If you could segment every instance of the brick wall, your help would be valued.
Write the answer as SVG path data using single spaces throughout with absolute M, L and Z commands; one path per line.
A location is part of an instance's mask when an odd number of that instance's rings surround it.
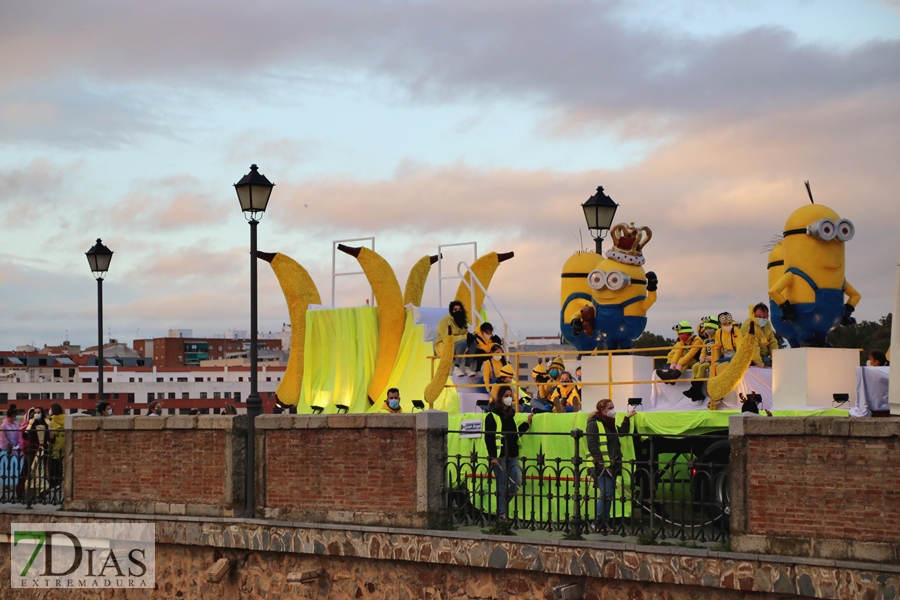
M 66 509 L 96 512 L 133 512 L 149 514 L 179 514 L 221 516 L 240 514 L 244 504 L 244 455 L 246 443 L 246 418 L 219 416 L 164 416 L 160 417 L 79 417 L 72 419 L 72 433 L 66 436 L 65 505 Z
M 373 414 L 369 415 L 264 415 L 257 420 L 257 456 L 262 459 L 257 470 L 257 514 L 271 518 L 296 521 L 371 524 L 402 526 L 424 526 L 439 512 L 441 505 L 442 463 L 446 450 L 447 414 L 435 411 L 404 415 Z
M 773 419 L 737 417 L 738 421 L 732 421 L 732 545 L 736 549 L 828 558 L 848 558 L 900 563 L 900 420 L 833 418 L 826 417 Z

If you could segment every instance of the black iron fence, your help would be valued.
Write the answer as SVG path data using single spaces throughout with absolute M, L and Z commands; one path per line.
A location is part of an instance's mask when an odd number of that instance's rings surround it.
M 30 444 L 14 449 L 0 450 L 0 504 L 22 504 L 29 506 L 40 504 L 49 505 L 61 505 L 63 501 L 62 483 L 63 473 L 63 455 L 59 452 L 54 455 L 52 444 L 45 442 L 41 444 Z
M 575 540 L 584 536 L 635 536 L 643 543 L 666 540 L 688 543 L 725 543 L 730 536 L 729 515 L 728 464 L 730 449 L 727 435 L 721 433 L 690 436 L 671 436 L 628 434 L 608 434 L 618 440 L 624 458 L 617 464 L 594 460 L 588 450 L 586 435 L 580 428 L 570 432 L 526 434 L 520 439 L 530 438 L 517 460 L 489 460 L 482 432 L 448 431 L 445 507 L 452 523 L 457 526 L 490 526 L 502 520 L 513 529 L 564 533 Z

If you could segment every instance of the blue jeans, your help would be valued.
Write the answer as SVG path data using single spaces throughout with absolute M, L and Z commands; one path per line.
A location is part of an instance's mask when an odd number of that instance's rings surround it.
M 454 347 L 454 367 L 460 367 L 463 360 L 463 355 L 477 353 L 477 346 L 474 341 L 470 343 L 465 340 L 466 339 L 455 342 Z M 466 358 L 464 362 L 465 367 L 471 367 L 473 358 Z
M 518 458 L 506 458 L 500 457 L 497 464 L 492 464 L 491 469 L 496 482 L 497 500 L 497 514 L 501 516 L 507 516 L 509 500 L 514 497 L 521 485 L 522 474 Z
M 597 518 L 601 524 L 608 527 L 610 523 L 610 514 L 614 500 L 615 488 L 615 481 L 609 472 L 604 470 L 596 481 L 596 486 L 599 490 L 599 494 L 597 502 L 597 508 L 596 512 Z
M 770 356 L 762 356 L 761 358 L 765 367 L 771 367 L 772 365 L 772 360 Z

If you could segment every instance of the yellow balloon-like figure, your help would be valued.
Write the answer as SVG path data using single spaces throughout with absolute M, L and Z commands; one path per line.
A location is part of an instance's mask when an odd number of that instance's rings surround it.
M 581 315 L 570 322 L 572 335 L 579 342 L 573 344 L 581 350 L 595 349 L 605 342 L 608 349 L 628 349 L 643 332 L 647 324 L 646 312 L 655 303 L 658 280 L 654 272 L 644 272 L 643 265 L 645 260 L 641 251 L 653 235 L 648 227 L 639 228 L 622 223 L 609 230 L 614 246 L 587 276 L 588 286 L 591 290 L 591 307 L 582 310 Z
M 845 243 L 854 237 L 855 229 L 851 221 L 841 218 L 833 209 L 813 203 L 799 208 L 790 215 L 785 224 L 781 246 L 783 251 L 784 273 L 769 289 L 773 328 L 793 345 L 825 347 L 827 334 L 838 325 L 855 324 L 852 314 L 862 296 L 845 280 Z

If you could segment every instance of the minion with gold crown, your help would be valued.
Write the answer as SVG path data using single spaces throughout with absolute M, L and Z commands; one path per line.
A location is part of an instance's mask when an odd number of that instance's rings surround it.
M 652 237 L 652 231 L 647 227 L 638 228 L 633 224 L 620 223 L 609 231 L 614 245 L 605 256 L 587 275 L 587 284 L 591 290 L 591 305 L 582 308 L 581 313 L 570 321 L 571 330 L 576 337 L 591 330 L 592 344 L 585 344 L 579 350 L 593 350 L 606 343 L 607 349 L 631 349 L 634 341 L 643 333 L 647 323 L 646 312 L 656 302 L 658 278 L 653 272 L 645 272 L 643 268 L 645 261 L 642 250 Z
M 833 210 L 825 206 L 815 204 L 807 181 L 807 190 L 812 203 L 799 208 L 790 215 L 785 224 L 782 243 L 784 266 L 784 274 L 768 289 L 772 304 L 772 319 L 775 330 L 786 339 L 797 341 L 802 346 L 825 347 L 827 334 L 839 325 L 849 325 L 856 322 L 852 315 L 862 296 L 845 280 L 845 243 L 853 239 L 855 228 L 851 221 L 842 218 Z

